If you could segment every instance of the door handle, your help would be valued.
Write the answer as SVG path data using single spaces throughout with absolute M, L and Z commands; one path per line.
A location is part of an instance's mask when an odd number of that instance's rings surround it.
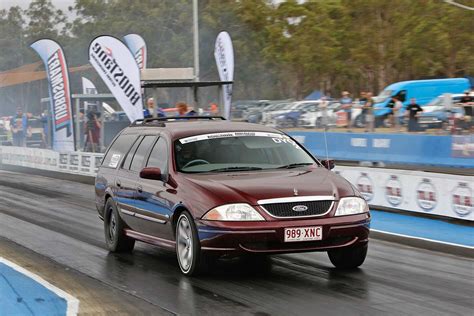
M 142 186 L 138 186 L 136 190 L 140 193 L 144 192 L 143 191 L 143 190 Z
M 116 185 L 117 187 L 121 187 L 121 182 L 118 180 L 116 180 Z

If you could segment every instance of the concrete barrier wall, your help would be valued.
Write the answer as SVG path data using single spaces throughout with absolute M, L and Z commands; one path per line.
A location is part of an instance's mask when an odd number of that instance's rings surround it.
M 383 134 L 375 133 L 371 134 L 351 133 L 326 133 L 326 137 L 323 132 L 292 132 L 288 133 L 318 157 L 324 157 L 328 156 L 337 160 L 371 161 L 400 164 L 412 164 L 438 166 L 443 167 L 474 168 L 474 135 L 445 136 L 408 134 Z M 325 143 L 327 139 L 327 153 Z
M 411 212 L 417 212 L 437 215 L 470 221 L 474 221 L 473 198 L 473 191 L 474 183 L 472 177 L 455 175 L 450 175 L 416 171 L 407 171 L 403 170 L 357 167 L 337 166 L 335 172 L 341 175 L 358 188 L 372 207 L 386 207 Z M 25 167 L 62 172 L 94 177 L 100 165 L 103 154 L 77 152 L 69 153 L 59 153 L 51 150 L 0 146 L 0 164 Z

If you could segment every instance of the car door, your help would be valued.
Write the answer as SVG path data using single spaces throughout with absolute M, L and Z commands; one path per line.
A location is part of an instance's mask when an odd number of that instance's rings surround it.
M 145 158 L 147 157 L 152 145 L 156 139 L 156 135 L 142 135 L 134 145 L 125 159 L 119 171 L 120 173 L 121 189 L 125 198 L 123 200 L 128 202 L 126 210 L 127 221 L 126 222 L 133 230 L 143 232 L 142 221 L 139 214 L 139 208 L 136 202 L 137 195 L 141 189 L 139 178 L 139 173 L 143 167 Z M 123 213 L 124 208 L 122 208 Z
M 115 178 L 115 186 L 116 190 L 115 195 L 115 201 L 121 216 L 127 225 L 133 229 L 137 229 L 137 220 L 134 218 L 135 210 L 136 186 L 138 174 L 130 170 L 130 165 L 137 149 L 143 140 L 143 136 L 139 136 L 121 161 Z
M 177 191 L 167 183 L 169 171 L 169 146 L 164 137 L 160 137 L 155 143 L 145 164 L 146 167 L 151 167 L 160 168 L 162 175 L 162 180 L 140 179 L 140 189 L 137 193 L 137 216 L 142 216 L 144 233 L 161 238 L 172 240 L 173 238 L 170 219 L 172 214 L 172 209 Z

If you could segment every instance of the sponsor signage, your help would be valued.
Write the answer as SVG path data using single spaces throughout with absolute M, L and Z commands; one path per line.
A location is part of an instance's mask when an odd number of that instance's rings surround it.
M 472 135 L 453 135 L 452 138 L 452 155 L 453 157 L 464 158 L 474 158 L 474 134 L 470 134 Z
M 73 152 L 75 149 L 71 95 L 70 93 L 68 69 L 65 57 L 62 48 L 54 41 L 47 39 L 41 39 L 30 45 L 36 51 L 43 61 L 45 65 L 49 86 L 49 91 L 53 128 L 53 149 L 57 151 L 68 152 Z
M 147 49 L 146 44 L 144 40 L 140 35 L 136 34 L 131 34 L 124 36 L 124 40 L 127 46 L 133 55 L 140 70 L 147 68 Z
M 138 119 L 143 119 L 143 108 L 140 84 L 140 75 L 138 66 L 135 61 L 135 59 L 129 50 L 122 42 L 115 38 L 110 36 L 99 36 L 92 41 L 89 47 L 89 61 L 98 73 L 123 109 L 130 121 L 134 121 Z
M 232 42 L 230 36 L 227 32 L 221 32 L 217 37 L 215 44 L 214 54 L 220 79 L 222 81 L 233 81 L 234 69 L 234 54 Z M 228 84 L 223 86 L 224 94 L 224 116 L 227 120 L 230 118 L 231 105 L 232 97 L 232 85 Z
M 465 220 L 474 221 L 474 213 L 473 182 L 471 176 L 454 175 L 414 171 L 376 168 L 336 166 L 335 171 L 341 173 L 348 182 L 352 183 L 373 208 L 384 207 L 411 212 L 417 212 L 443 216 Z

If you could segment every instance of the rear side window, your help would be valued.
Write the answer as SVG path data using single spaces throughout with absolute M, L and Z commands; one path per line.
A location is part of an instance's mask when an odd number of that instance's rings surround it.
M 135 171 L 137 172 L 141 170 L 143 163 L 145 157 L 156 138 L 155 136 L 145 136 L 135 153 L 130 168 L 130 170 Z
M 167 145 L 166 141 L 162 138 L 159 138 L 155 145 L 154 146 L 150 155 L 147 165 L 147 167 L 156 167 L 161 169 L 162 174 L 168 173 L 167 172 L 168 152 Z
M 111 146 L 105 156 L 102 163 L 102 167 L 116 168 L 124 155 L 127 152 L 137 136 L 135 135 L 120 135 L 116 140 Z
M 133 145 L 132 147 L 126 156 L 122 165 L 122 168 L 125 169 L 129 170 L 131 165 L 132 159 L 137 149 L 137 148 L 142 140 L 142 137 L 140 137 Z

